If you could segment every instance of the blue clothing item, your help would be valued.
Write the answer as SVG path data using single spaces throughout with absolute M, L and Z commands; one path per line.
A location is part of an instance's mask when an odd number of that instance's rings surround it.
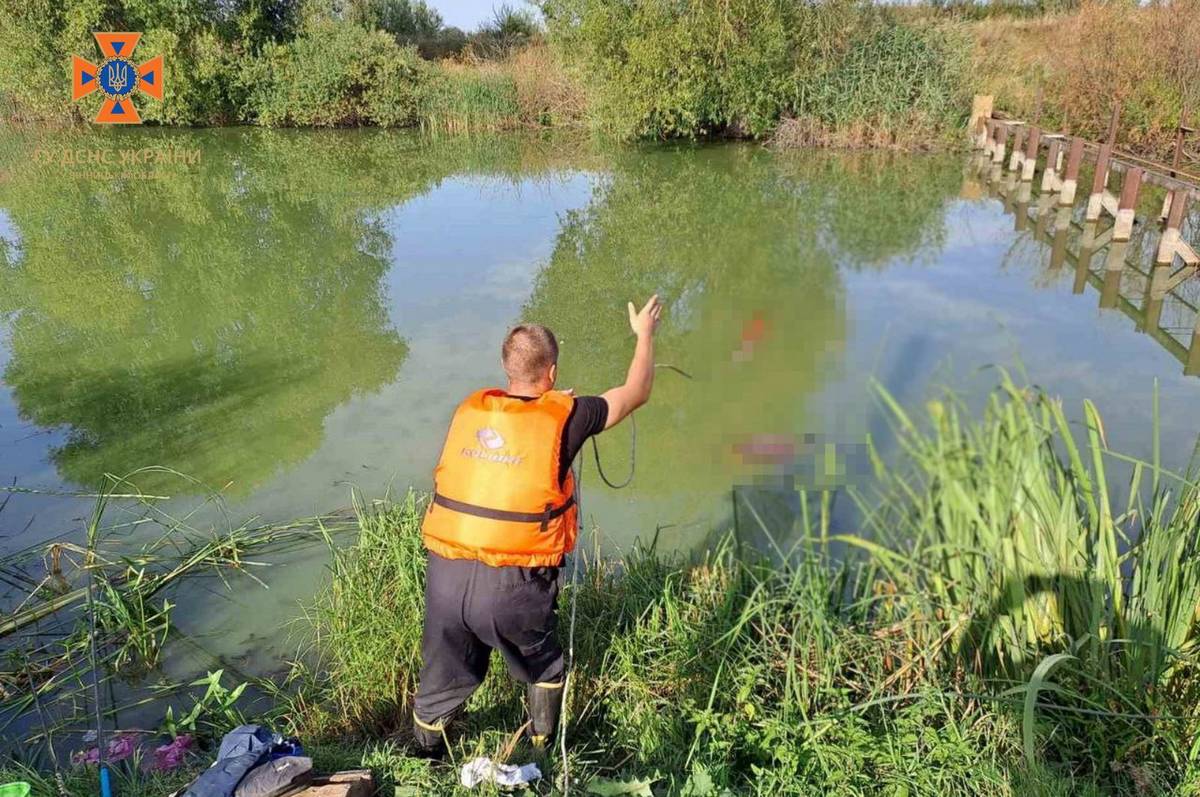
M 304 787 L 313 780 L 312 758 L 297 756 L 285 756 L 277 758 L 273 757 L 269 760 L 256 766 L 243 777 L 235 792 L 235 797 L 278 797 Z
M 212 766 L 200 775 L 184 793 L 184 797 L 231 797 L 246 773 L 267 758 L 278 737 L 268 729 L 258 725 L 243 725 L 231 731 L 224 737 L 220 746 L 217 759 Z

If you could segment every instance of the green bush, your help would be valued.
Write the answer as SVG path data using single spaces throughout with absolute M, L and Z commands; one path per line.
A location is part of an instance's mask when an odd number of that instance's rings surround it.
M 11 118 L 64 121 L 73 117 L 92 118 L 100 104 L 98 93 L 77 104 L 71 101 L 70 60 L 73 53 L 98 64 L 100 57 L 92 32 L 110 30 L 140 31 L 144 35 L 133 56 L 138 61 L 162 53 L 167 74 L 164 102 L 138 102 L 139 112 L 145 119 L 166 124 L 206 124 L 228 122 L 237 104 L 236 90 L 245 42 L 235 37 L 232 27 L 254 2 L 243 0 L 224 7 L 214 3 L 162 3 L 134 0 L 103 2 L 36 0 L 30 3 L 7 3 L 0 7 L 0 45 L 8 55 L 0 65 L 0 94 Z
M 186 39 L 169 30 L 157 29 L 145 32 L 137 55 L 163 55 L 165 76 L 163 102 L 150 101 L 137 103 L 142 120 L 175 125 L 224 124 L 236 121 L 243 91 L 242 83 L 235 78 L 248 60 L 211 30 L 202 31 L 196 36 Z
M 290 44 L 269 46 L 247 75 L 250 83 L 244 116 L 265 125 L 338 126 L 373 124 L 387 127 L 412 125 L 416 122 L 422 85 L 427 80 L 430 69 L 412 48 L 400 47 L 388 33 L 330 21 L 315 22 Z
M 703 0 L 682 4 L 665 0 L 636 0 L 627 4 L 604 0 L 550 0 L 545 7 L 551 38 L 588 87 L 595 124 L 622 137 L 700 136 L 716 133 L 764 135 L 786 116 L 814 116 L 838 127 L 881 119 L 920 119 L 935 134 L 956 126 L 965 103 L 965 38 L 951 36 L 936 28 L 916 29 L 900 25 L 890 14 L 844 0 L 818 4 L 798 4 L 767 0 Z

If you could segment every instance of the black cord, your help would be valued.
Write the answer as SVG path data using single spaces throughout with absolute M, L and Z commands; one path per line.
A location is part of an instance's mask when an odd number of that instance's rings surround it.
M 618 484 L 612 482 L 604 473 L 598 451 L 596 436 L 592 435 L 591 440 L 596 467 L 602 481 L 609 487 L 613 489 L 623 489 L 631 483 L 635 475 L 636 453 L 636 423 L 634 415 L 629 415 L 631 432 L 630 445 L 631 456 L 629 473 L 626 479 Z M 692 381 L 693 375 L 671 364 L 665 363 L 654 363 L 654 368 L 665 368 L 671 370 Z
M 631 432 L 631 450 L 630 468 L 627 478 L 619 484 L 613 483 L 604 473 L 598 451 L 597 436 L 593 435 L 591 440 L 596 467 L 601 480 L 612 489 L 621 489 L 626 487 L 632 482 L 635 473 L 636 455 L 636 423 L 634 415 L 630 413 L 629 417 Z

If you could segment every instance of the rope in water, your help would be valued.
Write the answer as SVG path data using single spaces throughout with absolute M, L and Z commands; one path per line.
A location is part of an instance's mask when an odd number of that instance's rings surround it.
M 566 735 L 568 695 L 575 662 L 574 646 L 577 611 L 579 552 L 572 555 L 572 569 L 570 581 L 570 608 L 566 671 L 561 701 L 559 724 L 560 762 L 562 773 L 562 790 L 564 795 L 569 794 L 570 782 Z M 636 423 L 634 415 L 630 413 L 630 470 L 625 480 L 614 484 L 604 473 L 595 436 L 591 437 L 595 465 L 601 480 L 611 489 L 622 489 L 631 483 L 635 474 L 636 456 Z M 583 531 L 582 485 L 583 465 L 582 459 L 575 470 L 574 492 L 578 523 L 578 537 L 582 539 Z M 668 368 L 691 380 L 693 376 L 674 365 L 655 363 L 654 368 Z

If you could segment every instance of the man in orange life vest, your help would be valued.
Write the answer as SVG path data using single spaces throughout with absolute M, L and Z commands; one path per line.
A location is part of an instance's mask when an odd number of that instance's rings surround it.
M 552 738 L 557 724 L 564 681 L 563 653 L 556 636 L 559 567 L 576 542 L 577 518 L 571 462 L 588 438 L 617 424 L 650 398 L 654 373 L 653 337 L 662 309 L 655 295 L 638 312 L 630 302 L 627 314 L 637 342 L 625 383 L 598 396 L 575 397 L 572 391 L 556 391 L 558 345 L 553 333 L 543 325 L 517 325 L 502 342 L 502 363 L 508 379 L 507 389 L 484 389 L 469 395 L 455 411 L 434 476 L 434 494 L 422 526 L 428 558 L 420 681 L 414 703 L 414 732 L 418 745 L 431 756 L 442 753 L 446 724 L 484 679 L 492 649 L 499 650 L 512 676 L 527 685 L 528 733 L 535 746 L 543 746 Z

